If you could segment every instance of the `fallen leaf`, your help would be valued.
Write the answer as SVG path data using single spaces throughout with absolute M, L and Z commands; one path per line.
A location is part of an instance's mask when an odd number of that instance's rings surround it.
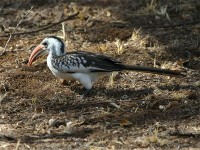
M 120 126 L 126 127 L 132 125 L 132 123 L 126 119 L 124 119 L 120 121 Z

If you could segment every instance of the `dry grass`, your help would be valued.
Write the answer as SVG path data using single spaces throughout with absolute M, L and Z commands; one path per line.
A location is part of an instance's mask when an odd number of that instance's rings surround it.
M 147 131 L 148 135 L 143 135 L 145 136 L 139 137 L 136 141 L 136 143 L 142 145 L 143 147 L 147 147 L 153 144 L 155 144 L 161 146 L 161 147 L 166 145 L 170 143 L 170 141 L 165 139 L 160 134 L 163 132 L 159 133 L 158 127 L 153 128 L 155 127 L 152 128 L 154 129 L 148 129 L 151 131 Z
M 108 82 L 107 86 L 112 87 L 114 86 L 114 79 L 118 73 L 119 72 L 113 72 L 109 78 L 109 82 Z
M 146 44 L 146 40 L 144 39 L 147 39 L 143 37 L 141 30 L 141 28 L 137 29 L 134 29 L 131 36 L 129 40 L 135 42 L 135 43 L 139 43 L 139 46 L 144 46 Z
M 103 44 L 105 43 L 101 44 L 98 45 L 100 51 L 104 52 L 108 51 L 108 44 L 107 43 Z
M 191 91 L 187 91 L 183 90 L 182 91 L 174 92 L 170 94 L 170 97 L 174 100 L 188 100 L 189 96 L 193 93 Z
M 176 28 L 163 29 L 159 28 L 150 29 L 146 28 L 136 29 L 136 26 L 125 28 L 112 27 L 112 23 L 117 19 L 122 21 L 126 18 L 127 23 L 135 23 L 139 26 L 144 26 L 144 24 L 149 22 L 161 25 L 165 24 L 166 19 L 155 20 L 152 16 L 159 12 L 161 17 L 166 17 L 166 12 L 171 12 L 171 8 L 165 8 L 159 5 L 160 1 L 150 0 L 148 4 L 142 3 L 142 5 L 148 7 L 140 9 L 141 3 L 138 5 L 137 1 L 124 1 L 120 4 L 117 0 L 117 6 L 106 0 L 101 3 L 96 3 L 96 1 L 83 1 L 79 0 L 73 4 L 66 2 L 66 13 L 61 13 L 63 9 L 63 5 L 59 5 L 50 7 L 50 3 L 43 6 L 38 6 L 32 11 L 33 15 L 30 21 L 25 22 L 23 29 L 32 30 L 33 23 L 40 23 L 39 25 L 50 23 L 59 16 L 63 16 L 71 11 L 82 10 L 86 11 L 75 19 L 68 22 L 63 26 L 57 26 L 56 31 L 52 33 L 51 30 L 29 36 L 24 35 L 20 37 L 22 41 L 18 38 L 11 40 L 9 47 L 13 51 L 8 51 L 0 60 L 0 78 L 1 82 L 0 87 L 0 126 L 1 134 L 11 134 L 16 137 L 22 137 L 26 141 L 19 141 L 19 138 L 14 142 L 0 136 L 0 149 L 118 149 L 164 149 L 191 148 L 199 146 L 199 142 L 198 137 L 191 135 L 195 133 L 199 136 L 199 92 L 198 49 L 198 41 L 194 44 L 187 42 L 198 38 L 199 31 L 197 26 L 187 26 Z M 94 84 L 94 89 L 89 97 L 81 100 L 80 96 L 84 91 L 83 87 L 77 83 L 69 83 L 65 85 L 61 85 L 48 69 L 44 61 L 39 60 L 30 68 L 24 63 L 30 55 L 30 45 L 34 46 L 41 42 L 42 39 L 48 35 L 46 33 L 63 36 L 65 32 L 69 34 L 66 37 L 70 45 L 70 49 L 79 49 L 97 53 L 99 52 L 112 57 L 125 63 L 146 66 L 153 66 L 171 69 L 176 67 L 175 61 L 180 58 L 184 58 L 183 54 L 185 49 L 191 53 L 191 58 L 189 61 L 189 66 L 183 64 L 184 62 L 177 63 L 188 71 L 188 77 L 171 77 L 146 73 L 132 72 L 124 71 L 117 75 L 113 74 L 106 85 L 104 79 Z M 4 14 L 6 19 L 3 21 L 11 25 L 17 20 L 13 14 L 8 17 Z M 181 22 L 181 14 L 177 13 L 172 15 L 178 19 L 170 21 L 174 24 Z M 198 18 L 198 13 L 192 8 L 188 11 L 191 11 L 194 18 Z M 141 15 L 137 16 L 138 9 L 142 10 L 147 16 Z M 3 12 L 11 9 L 2 6 Z M 33 138 L 28 139 L 28 136 L 37 136 L 38 140 Z M 35 14 L 42 15 L 43 19 L 37 18 Z M 181 132 L 180 134 L 176 134 L 177 127 Z M 170 136 L 169 132 L 174 132 L 176 135 Z M 91 17 L 89 21 L 84 19 L 88 16 Z M 171 47 L 177 47 L 177 50 L 172 50 Z M 177 8 L 177 2 L 170 1 L 173 5 L 175 2 Z M 2 45 L 7 41 L 0 41 Z M 125 8 L 126 14 L 121 10 Z M 47 15 L 41 13 L 42 9 Z M 188 134 L 182 135 L 186 130 Z M 90 27 L 87 22 L 92 22 Z M 126 2 L 130 6 L 124 6 Z M 134 13 L 136 16 L 129 16 Z M 68 133 L 64 137 L 63 133 Z M 48 13 L 52 10 L 52 14 Z M 19 43 L 18 47 L 15 43 Z M 41 138 L 47 136 L 47 138 Z
M 182 11 L 186 13 L 193 12 L 193 11 L 197 11 L 197 7 L 196 9 L 197 5 L 194 3 L 192 3 L 186 0 L 181 0 L 180 6 L 179 4 L 176 8 L 177 8 L 177 11 Z
M 149 4 L 147 1 L 146 7 L 141 8 L 138 12 L 138 14 L 142 15 L 146 15 L 155 14 L 156 11 L 159 5 L 159 4 L 157 0 L 151 0 L 151 1 Z
M 146 7 L 141 8 L 138 12 L 138 14 L 143 15 L 151 15 L 151 14 L 155 15 L 155 19 L 160 19 L 160 17 L 166 17 L 169 22 L 171 20 L 168 13 L 167 14 L 167 10 L 168 6 L 166 5 L 160 6 L 159 1 L 155 0 L 151 0 L 151 2 L 146 4 Z
M 163 6 L 161 6 L 160 9 L 161 10 L 157 10 L 155 11 L 156 15 L 156 19 L 160 19 L 160 17 L 166 17 L 169 22 L 171 20 L 168 13 L 167 14 L 167 10 L 168 6 L 166 5 Z
M 124 46 L 124 42 L 117 38 L 115 42 L 113 43 L 115 44 L 117 48 L 116 51 L 117 55 L 120 55 L 125 51 Z

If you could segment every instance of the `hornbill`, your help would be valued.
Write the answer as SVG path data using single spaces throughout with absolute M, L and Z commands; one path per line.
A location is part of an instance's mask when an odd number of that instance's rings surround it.
M 77 80 L 83 85 L 86 90 L 84 94 L 84 95 L 88 94 L 91 90 L 94 82 L 101 77 L 111 74 L 114 71 L 122 71 L 126 70 L 131 71 L 136 71 L 153 73 L 157 74 L 174 75 L 182 75 L 182 73 L 177 71 L 162 69 L 151 67 L 147 67 L 135 65 L 127 65 L 120 62 L 112 58 L 106 56 L 93 53 L 84 51 L 79 51 L 69 52 L 65 51 L 65 46 L 63 41 L 59 38 L 54 36 L 51 36 L 44 39 L 33 51 L 29 59 L 28 66 L 31 66 L 33 62 L 36 58 L 37 57 L 43 53 L 46 52 L 48 53 L 47 60 L 47 64 L 52 73 L 57 77 L 58 77 L 65 80 Z

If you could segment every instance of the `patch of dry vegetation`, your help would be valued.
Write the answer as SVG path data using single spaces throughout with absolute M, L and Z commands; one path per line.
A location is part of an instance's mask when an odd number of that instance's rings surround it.
M 199 107 L 200 103 L 199 98 L 199 69 L 198 40 L 195 40 L 195 44 L 189 42 L 192 38 L 197 39 L 198 25 L 194 26 L 162 29 L 158 28 L 137 28 L 134 23 L 131 27 L 125 25 L 133 22 L 140 26 L 150 22 L 153 26 L 156 20 L 161 26 L 168 20 L 174 24 L 182 22 L 182 13 L 188 14 L 198 18 L 199 12 L 196 5 L 189 1 L 181 1 L 180 5 L 174 1 L 169 1 L 179 13 L 172 14 L 173 10 L 170 4 L 167 7 L 156 0 L 151 0 L 144 3 L 137 1 L 102 1 L 76 1 L 72 3 L 65 1 L 49 1 L 48 6 L 43 2 L 30 1 L 37 4 L 18 31 L 30 30 L 53 22 L 75 11 L 81 11 L 78 17 L 52 29 L 40 32 L 34 35 L 25 35 L 14 38 L 9 42 L 6 54 L 0 57 L 0 149 L 107 149 L 139 149 L 143 148 L 162 149 L 191 148 L 199 146 Z M 27 67 L 27 61 L 31 51 L 47 35 L 56 35 L 61 37 L 68 46 L 68 50 L 83 50 L 105 54 L 129 64 L 158 67 L 167 69 L 178 70 L 185 69 L 188 73 L 187 77 L 181 78 L 154 75 L 145 73 L 131 72 L 114 73 L 110 78 L 104 78 L 95 84 L 94 89 L 91 96 L 83 100 L 80 96 L 83 91 L 81 85 L 73 82 L 61 85 L 59 80 L 52 75 L 46 66 L 45 58 L 38 60 L 31 69 Z M 12 30 L 24 10 L 19 10 L 17 6 L 15 11 L 10 8 L 2 6 L 0 20 L 5 23 L 5 28 Z M 182 60 L 185 46 L 191 55 L 187 61 Z M 5 44 L 7 38 L 0 38 L 0 52 Z M 184 63 L 190 64 L 196 69 L 193 70 Z M 7 12 L 14 12 L 11 16 Z M 177 50 L 170 50 L 176 46 Z M 3 134 L 12 138 L 6 138 Z M 60 4 L 55 6 L 56 2 Z M 151 18 L 152 14 L 155 18 Z

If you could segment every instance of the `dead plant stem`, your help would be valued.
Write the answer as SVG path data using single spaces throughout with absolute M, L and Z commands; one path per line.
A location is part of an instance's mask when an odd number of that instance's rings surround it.
M 11 39 L 13 34 L 14 34 L 19 26 L 23 21 L 24 19 L 30 12 L 33 8 L 33 5 L 27 12 L 25 15 L 23 15 L 21 19 L 16 26 L 12 32 L 11 34 L 10 32 L 10 35 L 6 43 L 3 51 L 0 55 L 0 56 L 4 54 L 6 51 L 7 46 Z

